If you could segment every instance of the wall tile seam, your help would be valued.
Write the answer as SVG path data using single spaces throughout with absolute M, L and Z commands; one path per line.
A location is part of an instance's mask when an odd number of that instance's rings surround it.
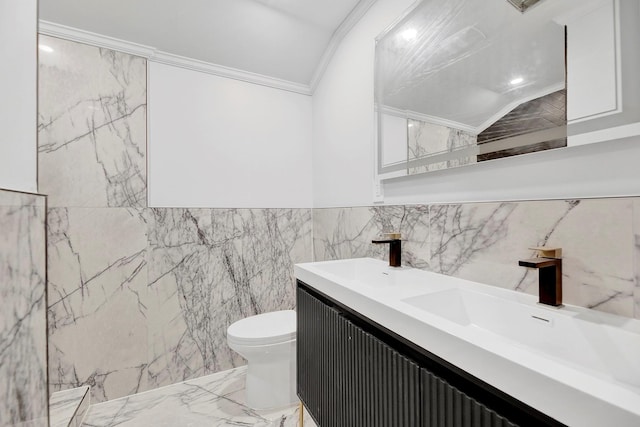
M 635 207 L 635 203 L 632 203 L 632 232 L 631 241 L 632 249 L 631 260 L 633 267 L 633 289 L 631 292 L 631 296 L 633 300 L 633 310 L 632 310 L 634 318 L 640 319 L 640 310 L 638 307 L 638 303 L 640 295 L 639 280 L 640 274 L 639 270 L 640 264 L 637 259 L 640 258 L 640 240 L 636 230 Z

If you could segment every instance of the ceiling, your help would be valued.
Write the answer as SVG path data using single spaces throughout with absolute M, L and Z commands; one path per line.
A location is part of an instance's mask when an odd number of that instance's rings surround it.
M 163 0 L 39 0 L 39 20 L 66 26 L 152 47 L 163 52 L 305 85 L 310 85 L 316 71 L 322 64 L 323 55 L 331 49 L 332 38 L 345 19 L 376 0 L 183 0 L 179 2 Z

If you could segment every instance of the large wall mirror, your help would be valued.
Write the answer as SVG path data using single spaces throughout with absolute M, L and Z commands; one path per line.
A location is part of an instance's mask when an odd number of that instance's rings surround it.
M 455 167 L 544 150 L 567 147 L 627 137 L 640 134 L 640 52 L 640 1 L 630 0 L 422 0 L 376 40 L 375 65 L 375 88 L 377 140 L 377 170 L 380 178 L 408 175 Z

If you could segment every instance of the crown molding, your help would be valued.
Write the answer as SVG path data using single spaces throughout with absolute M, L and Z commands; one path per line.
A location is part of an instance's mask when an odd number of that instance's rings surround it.
M 349 32 L 359 21 L 377 0 L 360 0 L 334 32 L 316 68 L 309 85 L 312 94 L 316 90 L 330 62 L 343 39 Z
M 228 67 L 160 51 L 157 51 L 155 55 L 148 59 L 153 62 L 159 63 L 214 75 L 269 87 L 288 91 L 308 96 L 312 95 L 311 88 L 307 85 L 280 79 L 259 74 Z
M 129 54 L 143 57 L 148 59 L 154 56 L 156 52 L 156 48 L 149 46 L 135 43 L 91 32 L 59 24 L 43 20 L 39 20 L 38 27 L 38 33 L 44 35 L 56 37 L 104 48 L 110 49 Z
M 47 21 L 40 20 L 38 27 L 39 34 L 61 38 L 142 57 L 150 61 L 232 79 L 297 93 L 308 96 L 312 95 L 311 86 L 246 71 L 206 62 L 161 51 L 153 47 L 107 36 Z

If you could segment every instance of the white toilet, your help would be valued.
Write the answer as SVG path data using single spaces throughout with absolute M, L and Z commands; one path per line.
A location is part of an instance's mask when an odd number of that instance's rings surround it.
M 229 346 L 247 360 L 248 364 L 246 380 L 246 395 L 247 405 L 254 409 L 269 409 L 289 406 L 298 402 L 296 391 L 296 312 L 292 310 L 286 310 L 252 316 L 233 323 L 227 330 L 227 339 Z

